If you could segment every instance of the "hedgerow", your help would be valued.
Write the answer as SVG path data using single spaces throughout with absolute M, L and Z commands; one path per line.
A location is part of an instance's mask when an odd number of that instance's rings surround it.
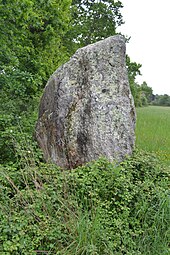
M 22 254 L 28 255 L 43 254 L 59 254 L 63 255 L 68 254 L 87 254 L 142 255 L 162 255 L 169 254 L 168 245 L 169 231 L 168 233 L 169 219 L 168 171 L 162 167 L 154 155 L 143 152 L 136 152 L 130 157 L 120 164 L 112 163 L 103 158 L 70 171 L 65 171 L 53 165 L 40 163 L 33 166 L 27 165 L 19 168 L 12 166 L 2 167 L 0 177 L 1 188 L 0 199 L 0 204 L 1 208 L 0 213 L 0 254 L 6 255 L 11 254 L 15 255 Z

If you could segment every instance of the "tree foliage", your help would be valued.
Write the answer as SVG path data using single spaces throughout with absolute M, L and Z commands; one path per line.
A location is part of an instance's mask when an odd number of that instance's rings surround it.
M 153 92 L 152 88 L 147 85 L 146 81 L 145 81 L 141 84 L 141 88 L 143 95 L 143 97 L 144 95 L 147 101 L 147 103 L 151 103 L 153 99 Z
M 57 0 L 12 0 L 0 0 L 0 102 L 1 106 L 0 119 L 0 150 L 2 151 L 0 160 L 1 162 L 14 161 L 13 145 L 13 137 L 20 139 L 20 128 L 22 127 L 22 132 L 31 135 L 35 124 L 38 103 L 42 90 L 48 79 L 58 66 L 67 60 L 78 48 L 105 38 L 117 33 L 117 27 L 123 24 L 121 12 L 122 5 L 121 1 L 107 0 L 89 0 Z M 138 86 L 135 82 L 135 78 L 140 72 L 141 65 L 131 61 L 129 57 L 127 57 L 128 74 L 132 92 L 137 106 L 144 104 L 148 99 L 148 94 L 141 91 L 142 86 Z
M 64 38 L 65 43 L 71 55 L 77 48 L 82 47 L 108 37 L 117 33 L 115 29 L 123 23 L 122 15 L 120 11 L 123 6 L 120 1 L 108 0 L 102 0 L 98 1 L 94 0 L 72 0 L 71 11 L 72 18 L 69 31 Z
M 18 68 L 22 71 L 26 71 L 33 74 L 39 74 L 44 80 L 51 74 L 51 70 L 54 70 L 61 60 L 61 38 L 66 31 L 69 18 L 69 6 L 70 0 L 58 1 L 53 0 L 49 1 L 41 0 L 42 1 L 33 0 L 25 0 L 3 1 L 1 0 L 0 18 L 1 50 L 1 71 L 11 67 L 11 69 Z
M 145 81 L 140 85 L 136 82 L 136 77 L 139 75 L 141 75 L 140 68 L 143 66 L 140 64 L 135 63 L 137 62 L 132 62 L 129 56 L 127 54 L 126 59 L 126 61 L 128 73 L 129 82 L 132 94 L 134 99 L 135 105 L 136 107 L 145 106 L 152 102 L 153 96 L 153 91 L 151 87 L 149 87 Z
M 72 17 L 68 33 L 64 36 L 64 43 L 70 55 L 71 55 L 80 47 L 86 46 L 86 45 L 108 37 L 117 34 L 117 27 L 122 25 L 124 22 L 121 13 L 121 9 L 123 6 L 121 1 L 106 0 L 99 1 L 93 0 L 88 1 L 86 0 L 72 0 L 71 11 Z M 129 56 L 126 56 L 126 62 L 128 71 L 129 81 L 132 93 L 134 98 L 135 104 L 137 106 L 147 105 L 149 102 L 148 94 L 145 95 L 146 90 L 146 86 L 141 86 L 136 83 L 136 77 L 141 74 L 140 72 L 141 64 L 135 63 L 137 62 L 132 62 Z
M 162 95 L 156 95 L 155 94 L 154 99 L 152 103 L 153 105 L 166 106 L 170 106 L 170 96 L 166 94 Z
M 71 6 L 71 0 L 0 0 L 0 102 L 1 106 L 0 119 L 0 170 L 0 202 L 1 206 L 0 215 L 0 251 L 4 254 L 36 254 L 45 252 L 52 254 L 103 254 L 168 254 L 168 225 L 169 219 L 167 185 L 168 187 L 168 175 L 152 155 L 142 154 L 135 154 L 130 158 L 119 165 L 107 162 L 104 158 L 70 172 L 61 171 L 58 167 L 40 162 L 42 156 L 32 139 L 33 130 L 37 114 L 37 103 L 47 80 L 54 70 L 70 56 L 77 48 L 115 34 L 117 26 L 122 24 L 122 16 L 120 12 L 122 5 L 120 1 L 106 0 L 73 0 Z M 135 100 L 141 102 L 141 95 L 148 100 L 150 100 L 151 89 L 144 82 L 140 87 L 135 80 L 140 71 L 140 65 L 132 62 L 127 56 L 127 65 L 132 92 L 135 96 Z M 70 10 L 72 19 L 69 24 Z M 160 99 L 164 100 L 166 96 Z
M 70 13 L 69 7 L 70 7 L 71 0 L 62 0 L 58 1 L 52 0 L 23 0 L 15 0 L 11 1 L 5 0 L 0 0 L 0 101 L 1 105 L 0 120 L 1 139 L 4 141 L 0 143 L 0 149 L 2 152 L 10 140 L 8 130 L 14 129 L 18 124 L 18 117 L 22 119 L 29 116 L 33 116 L 33 112 L 37 105 L 37 99 L 48 78 L 57 67 L 64 62 L 67 57 L 66 52 L 62 43 L 62 38 L 68 28 Z M 31 118 L 28 118 L 31 123 L 36 121 Z M 2 156 L 2 161 L 5 161 L 4 156 Z

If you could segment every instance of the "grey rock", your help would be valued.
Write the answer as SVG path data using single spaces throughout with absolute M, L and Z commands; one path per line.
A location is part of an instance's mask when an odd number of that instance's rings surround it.
M 97 159 L 102 156 L 106 157 L 110 161 L 122 161 L 126 155 L 130 155 L 134 149 L 135 135 L 134 133 L 136 117 L 133 99 L 130 91 L 125 60 L 125 42 L 124 37 L 117 35 L 79 49 L 76 52 L 68 62 L 56 70 L 47 83 L 45 90 L 40 103 L 39 115 L 36 127 L 36 138 L 43 151 L 46 161 L 52 161 L 62 168 L 67 169 L 74 168 L 87 162 Z

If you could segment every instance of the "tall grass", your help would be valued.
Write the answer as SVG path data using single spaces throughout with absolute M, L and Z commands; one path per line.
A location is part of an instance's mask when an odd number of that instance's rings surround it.
M 149 106 L 149 107 L 142 108 L 138 108 L 137 111 L 137 116 L 136 137 L 136 147 L 140 149 L 142 149 L 149 152 L 154 152 L 159 156 L 161 160 L 169 166 L 170 166 L 170 107 Z

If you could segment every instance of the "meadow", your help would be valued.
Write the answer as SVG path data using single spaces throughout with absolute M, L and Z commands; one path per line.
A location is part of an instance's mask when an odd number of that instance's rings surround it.
M 157 155 L 161 160 L 163 162 L 167 165 L 170 166 L 170 107 L 152 106 L 147 107 L 137 108 L 137 115 L 136 136 L 136 147 L 145 151 L 149 152 L 153 152 L 157 154 Z

